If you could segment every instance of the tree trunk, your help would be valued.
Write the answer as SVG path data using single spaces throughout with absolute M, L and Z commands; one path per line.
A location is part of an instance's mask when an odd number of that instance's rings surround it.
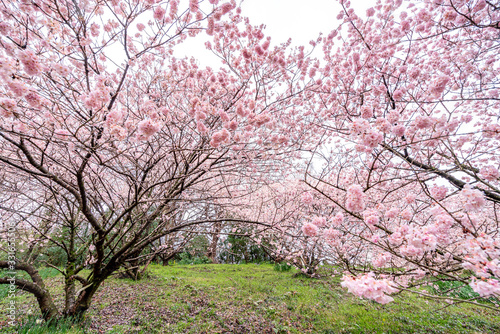
M 65 289 L 64 287 L 65 294 L 65 309 L 64 313 L 66 314 L 70 311 L 73 306 L 75 302 L 75 292 L 76 294 L 75 285 L 75 281 L 74 277 L 69 276 L 65 276 Z
M 70 311 L 68 315 L 73 317 L 77 319 L 82 319 L 84 314 L 90 306 L 93 295 L 97 290 L 100 284 L 93 283 L 90 287 L 81 292 L 78 298 Z
M 0 261 L 0 268 L 6 268 L 10 270 L 14 269 L 17 270 L 22 270 L 28 273 L 32 280 L 32 282 L 17 278 L 14 271 L 11 276 L 0 278 L 0 284 L 15 284 L 18 288 L 31 293 L 36 297 L 38 303 L 43 317 L 48 322 L 59 317 L 59 312 L 53 301 L 52 297 L 46 288 L 42 279 L 35 267 L 26 263 L 18 261 L 12 262 L 14 261 Z
M 36 295 L 37 301 L 39 305 L 42 315 L 45 321 L 50 322 L 58 318 L 59 318 L 60 314 L 57 308 L 54 303 L 52 298 L 49 292 L 45 290 L 43 294 L 41 295 Z
M 168 266 L 168 262 L 178 254 L 178 251 L 174 251 L 168 254 L 162 254 L 162 261 L 164 266 Z
M 68 313 L 73 306 L 73 305 L 75 301 L 75 293 L 76 295 L 75 287 L 74 268 L 74 263 L 68 261 L 66 270 L 65 281 L 65 289 L 64 287 L 65 295 L 65 303 L 64 314 L 68 314 Z
M 139 261 L 131 261 L 129 262 L 125 262 L 123 265 L 124 271 L 119 274 L 118 277 L 124 279 L 126 278 L 134 280 L 138 280 L 142 277 L 139 265 Z
M 218 222 L 213 224 L 212 229 L 212 239 L 210 244 L 207 250 L 207 252 L 206 256 L 214 263 L 218 263 L 217 258 L 217 246 L 220 236 L 220 232 L 222 228 L 222 222 Z

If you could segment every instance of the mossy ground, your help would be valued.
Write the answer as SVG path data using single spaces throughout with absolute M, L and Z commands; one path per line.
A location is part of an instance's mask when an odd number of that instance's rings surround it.
M 294 271 L 279 272 L 274 270 L 272 265 L 229 265 L 205 264 L 199 265 L 150 266 L 148 277 L 140 281 L 135 281 L 112 278 L 106 281 L 97 294 L 82 326 L 65 323 L 60 324 L 58 329 L 49 329 L 42 324 L 37 326 L 33 320 L 39 315 L 35 299 L 28 294 L 18 293 L 17 301 L 19 317 L 26 325 L 18 329 L 7 328 L 5 312 L 0 313 L 0 333 L 145 333 L 324 333 L 500 333 L 500 313 L 468 304 L 452 305 L 426 299 L 407 293 L 395 296 L 395 302 L 385 305 L 381 305 L 354 297 L 340 287 L 340 277 L 326 276 L 317 280 L 293 275 Z M 58 295 L 58 303 L 62 302 L 62 277 L 48 269 L 44 274 L 48 278 L 50 290 Z M 0 309 L 6 310 L 6 299 L 0 292 Z

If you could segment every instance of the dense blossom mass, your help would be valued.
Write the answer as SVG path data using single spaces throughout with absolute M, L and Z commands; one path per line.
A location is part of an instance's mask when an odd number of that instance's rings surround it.
M 306 203 L 312 207 L 327 206 L 324 214 L 334 218 L 336 212 L 346 215 L 342 221 L 331 219 L 333 228 L 339 231 L 339 238 L 357 245 L 351 249 L 336 248 L 336 256 L 341 259 L 347 272 L 343 285 L 356 295 L 384 303 L 391 300 L 383 296 L 402 289 L 426 293 L 420 287 L 441 279 L 467 284 L 481 297 L 498 296 L 499 274 L 499 250 L 498 206 L 500 202 L 499 107 L 498 93 L 500 62 L 496 46 L 498 40 L 500 13 L 496 4 L 486 1 L 452 1 L 446 0 L 410 2 L 388 0 L 378 2 L 364 13 L 358 13 L 350 7 L 350 1 L 339 1 L 342 9 L 336 18 L 344 22 L 322 40 L 326 63 L 316 76 L 319 94 L 308 102 L 316 111 L 316 125 L 328 140 L 322 151 L 318 147 L 316 157 L 324 160 L 324 168 L 319 172 L 311 165 L 306 172 L 306 181 L 320 196 Z M 331 241 L 332 230 L 316 232 L 320 239 L 323 232 L 326 244 Z M 498 298 L 493 304 L 498 308 Z

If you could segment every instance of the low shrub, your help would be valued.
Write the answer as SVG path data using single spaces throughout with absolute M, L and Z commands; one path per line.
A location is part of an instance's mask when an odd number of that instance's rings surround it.
M 282 272 L 286 272 L 291 270 L 292 268 L 293 267 L 289 264 L 284 262 L 279 262 L 281 263 L 275 263 L 273 268 L 275 271 Z

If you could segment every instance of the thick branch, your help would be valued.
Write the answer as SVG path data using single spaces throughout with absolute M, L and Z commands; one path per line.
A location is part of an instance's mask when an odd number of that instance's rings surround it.
M 422 163 L 410 157 L 399 152 L 388 145 L 383 143 L 383 147 L 407 162 L 412 165 L 421 169 L 432 173 L 442 177 L 461 190 L 467 183 L 456 178 L 448 173 L 431 166 Z M 477 189 L 483 192 L 485 196 L 490 200 L 494 202 L 500 203 L 500 195 L 488 190 L 483 189 L 475 187 Z

